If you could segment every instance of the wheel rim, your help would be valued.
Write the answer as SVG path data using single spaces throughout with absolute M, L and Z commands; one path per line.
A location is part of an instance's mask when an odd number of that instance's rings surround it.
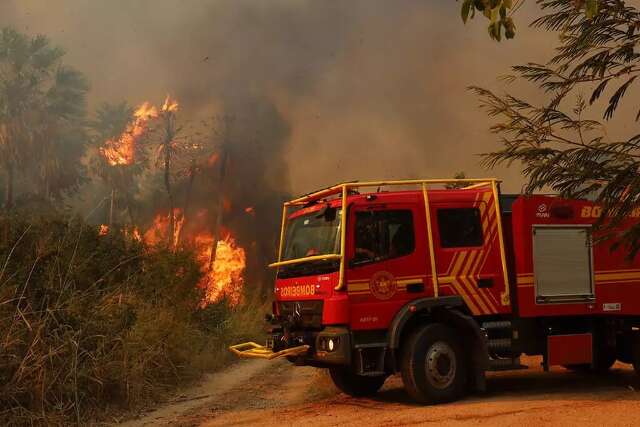
M 444 342 L 440 341 L 433 344 L 429 349 L 426 356 L 425 366 L 427 379 L 432 386 L 439 389 L 443 389 L 449 387 L 452 383 L 454 379 L 456 371 L 456 360 L 454 351 L 451 346 Z

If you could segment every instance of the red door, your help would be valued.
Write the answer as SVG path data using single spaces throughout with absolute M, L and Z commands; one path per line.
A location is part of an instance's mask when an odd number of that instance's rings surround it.
M 425 295 L 432 290 L 430 285 L 426 280 L 427 262 L 426 224 L 423 205 L 416 203 L 386 203 L 378 204 L 354 205 L 349 212 L 349 224 L 353 224 L 348 231 L 346 280 L 351 309 L 351 324 L 353 329 L 382 329 L 387 327 L 398 309 L 408 301 Z
M 440 292 L 441 295 L 461 295 L 473 315 L 487 315 L 510 311 L 503 273 L 499 241 L 497 216 L 492 190 L 470 193 L 468 201 L 458 199 L 454 202 L 437 201 L 430 205 Z

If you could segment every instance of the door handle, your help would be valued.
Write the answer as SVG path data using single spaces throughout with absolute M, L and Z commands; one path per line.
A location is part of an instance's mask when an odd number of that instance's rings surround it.
M 493 287 L 494 283 L 493 279 L 491 278 L 480 278 L 477 283 L 478 284 L 478 288 L 489 288 Z
M 425 286 L 424 288 L 424 283 L 420 282 L 415 283 L 407 284 L 406 289 L 407 293 L 420 293 L 424 292 Z

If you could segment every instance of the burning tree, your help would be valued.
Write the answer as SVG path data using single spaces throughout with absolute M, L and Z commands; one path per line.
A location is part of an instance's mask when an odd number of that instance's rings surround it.
M 246 255 L 245 250 L 237 245 L 236 241 L 228 231 L 222 230 L 222 238 L 216 241 L 215 237 L 209 233 L 203 233 L 196 236 L 194 242 L 197 256 L 203 275 L 200 285 L 205 290 L 205 296 L 202 302 L 202 307 L 216 302 L 225 297 L 232 306 L 239 304 L 242 298 L 244 281 L 243 273 L 246 266 Z
M 198 133 L 187 134 L 185 126 L 178 123 L 177 113 L 179 106 L 178 102 L 168 96 L 158 112 L 156 124 L 152 138 L 156 167 L 161 170 L 163 186 L 167 197 L 167 208 L 156 214 L 152 225 L 144 234 L 144 241 L 150 245 L 165 243 L 174 250 L 181 246 L 194 250 L 202 271 L 203 278 L 199 285 L 205 290 L 204 306 L 225 297 L 232 305 L 238 304 L 242 295 L 243 275 L 246 264 L 245 250 L 237 244 L 230 231 L 223 229 L 225 202 L 224 184 L 228 159 L 227 147 L 232 119 L 228 117 L 217 119 L 213 128 L 213 137 L 222 141 L 214 153 L 211 139 Z M 216 198 L 215 220 L 211 221 L 210 210 L 201 208 L 192 218 L 191 209 L 193 188 L 196 176 L 206 169 L 215 176 Z M 178 201 L 179 190 L 184 190 L 184 205 L 180 207 Z
M 220 116 L 213 119 L 213 134 L 219 141 L 219 152 L 217 160 L 219 167 L 219 172 L 217 177 L 218 197 L 215 226 L 214 225 L 212 248 L 210 259 L 210 268 L 212 271 L 215 267 L 213 264 L 216 259 L 216 253 L 224 220 L 225 206 L 228 202 L 225 194 L 226 186 L 225 187 L 228 166 L 230 159 L 230 148 L 232 127 L 235 120 L 234 116 Z
M 114 221 L 114 215 L 117 193 L 122 194 L 125 201 L 125 207 L 131 223 L 135 223 L 132 211 L 132 189 L 134 185 L 136 176 L 142 171 L 141 162 L 136 161 L 137 157 L 143 153 L 139 145 L 140 141 L 147 132 L 149 121 L 158 116 L 157 110 L 146 101 L 135 110 L 131 109 L 126 103 L 115 105 L 103 104 L 97 112 L 97 119 L 92 126 L 97 133 L 97 139 L 101 145 L 98 150 L 100 156 L 94 163 L 94 168 L 111 189 L 109 213 L 107 222 L 112 225 Z
M 182 127 L 177 126 L 177 120 L 176 115 L 179 105 L 176 101 L 167 96 L 161 109 L 159 115 L 159 134 L 155 143 L 157 145 L 156 156 L 156 165 L 162 169 L 163 173 L 163 181 L 168 200 L 168 231 L 167 236 L 175 236 L 175 224 L 176 220 L 175 199 L 172 182 L 172 168 L 173 162 L 178 152 L 178 145 L 182 137 L 181 133 Z M 167 242 L 172 246 L 175 246 L 175 239 L 171 239 Z

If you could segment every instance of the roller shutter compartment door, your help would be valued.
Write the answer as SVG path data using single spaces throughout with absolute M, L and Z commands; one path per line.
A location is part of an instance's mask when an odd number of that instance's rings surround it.
M 568 227 L 534 226 L 533 231 L 533 256 L 536 298 L 536 303 L 554 303 L 590 300 L 594 298 L 593 285 L 591 231 L 589 227 Z

